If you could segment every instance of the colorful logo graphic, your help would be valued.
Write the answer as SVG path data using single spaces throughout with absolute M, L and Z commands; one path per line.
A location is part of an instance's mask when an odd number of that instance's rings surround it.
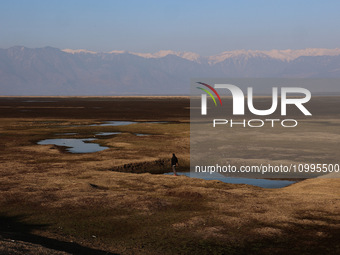
M 207 87 L 208 88 L 212 91 L 214 92 L 214 93 L 217 97 L 218 98 L 221 105 L 222 107 L 222 102 L 220 97 L 216 90 L 211 86 L 205 83 L 199 82 L 197 82 L 197 83 Z M 216 107 L 217 105 L 216 101 L 214 97 L 211 93 L 211 92 L 206 89 L 200 87 L 196 87 L 201 90 L 202 90 L 208 94 L 210 95 L 210 96 L 213 100 L 215 104 Z

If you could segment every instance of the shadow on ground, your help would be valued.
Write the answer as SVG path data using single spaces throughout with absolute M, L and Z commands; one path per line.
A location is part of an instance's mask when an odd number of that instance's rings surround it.
M 31 233 L 34 230 L 41 229 L 47 226 L 45 225 L 38 225 L 21 223 L 23 218 L 22 216 L 11 217 L 0 215 L 0 237 L 4 238 L 17 240 L 31 243 L 43 246 L 43 247 L 55 250 L 69 253 L 74 254 L 80 254 L 103 255 L 116 255 L 116 254 L 104 251 L 82 246 L 76 243 L 67 242 L 35 235 Z

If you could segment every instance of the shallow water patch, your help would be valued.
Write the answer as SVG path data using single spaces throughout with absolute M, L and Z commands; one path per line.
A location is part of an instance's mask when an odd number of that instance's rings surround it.
M 138 122 L 130 121 L 105 121 L 105 122 L 98 124 L 92 124 L 89 126 L 120 126 L 134 124 Z
M 105 121 L 102 123 L 96 124 L 92 124 L 89 126 L 121 126 L 135 124 L 147 123 L 150 124 L 164 124 L 169 122 L 163 121 Z
M 45 145 L 50 144 L 54 145 L 68 147 L 65 149 L 69 152 L 74 153 L 91 153 L 101 151 L 107 149 L 109 149 L 109 147 L 100 146 L 99 144 L 95 143 L 90 143 L 90 141 L 93 141 L 97 139 L 91 138 L 86 138 L 84 139 L 48 139 L 42 140 L 37 143 L 40 145 Z
M 120 134 L 123 132 L 98 132 L 100 133 L 96 133 L 95 135 L 100 136 L 108 136 L 113 135 Z
M 207 180 L 216 180 L 227 183 L 236 184 L 246 184 L 264 188 L 282 188 L 290 185 L 296 182 L 295 181 L 281 180 L 257 179 L 243 178 L 225 177 L 219 174 L 204 174 L 202 173 L 198 174 L 187 172 L 177 172 L 178 175 L 183 175 L 189 177 L 202 179 Z M 165 175 L 173 175 L 172 171 L 169 173 L 165 173 Z

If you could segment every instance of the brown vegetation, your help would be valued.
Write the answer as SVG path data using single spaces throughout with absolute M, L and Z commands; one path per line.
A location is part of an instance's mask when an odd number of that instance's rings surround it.
M 228 184 L 217 181 L 206 181 L 182 176 L 178 177 L 143 173 L 139 174 L 108 171 L 113 170 L 138 168 L 143 170 L 150 166 L 156 170 L 171 157 L 171 152 L 176 152 L 183 170 L 189 167 L 189 147 L 188 100 L 184 98 L 129 99 L 85 99 L 48 99 L 59 102 L 24 103 L 25 99 L 2 98 L 0 102 L 1 121 L 0 128 L 0 223 L 0 253 L 27 254 L 66 254 L 71 253 L 94 254 L 169 254 L 337 254 L 340 250 L 338 239 L 340 232 L 340 190 L 339 179 L 311 179 L 280 189 L 273 190 L 244 185 Z M 85 154 L 72 154 L 54 145 L 35 145 L 41 139 L 56 137 L 55 133 L 77 132 L 67 137 L 82 138 L 93 136 L 98 132 L 116 132 L 123 132 L 118 135 L 99 137 L 99 143 L 111 148 L 100 152 Z M 84 125 L 96 123 L 104 120 L 144 120 L 171 121 L 167 123 L 144 123 L 112 127 Z M 146 133 L 154 135 L 137 137 L 133 133 Z M 335 115 L 331 125 L 339 125 Z M 56 108 L 56 105 L 74 108 Z M 98 112 L 95 107 L 102 107 Z

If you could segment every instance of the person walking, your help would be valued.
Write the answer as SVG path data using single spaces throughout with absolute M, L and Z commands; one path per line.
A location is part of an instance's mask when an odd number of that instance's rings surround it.
M 176 170 L 176 166 L 180 165 L 178 164 L 178 160 L 174 152 L 173 155 L 171 159 L 171 163 L 172 169 L 174 173 L 174 176 L 177 176 Z

